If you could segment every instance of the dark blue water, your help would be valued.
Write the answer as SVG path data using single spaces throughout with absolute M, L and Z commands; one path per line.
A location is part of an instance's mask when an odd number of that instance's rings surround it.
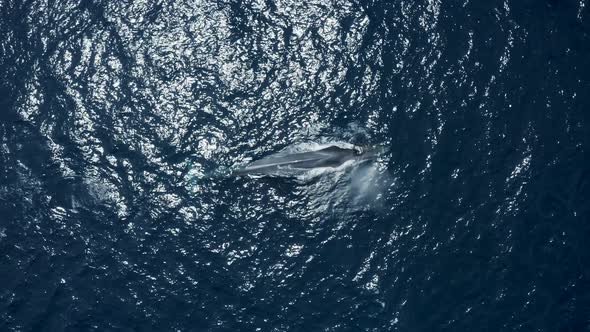
M 202 1 L 0 0 L 0 331 L 590 331 L 590 65 L 590 5 L 587 0 L 493 1 Z M 222 171 L 295 145 L 353 141 L 359 137 L 389 149 L 367 169 L 351 168 L 297 179 L 285 177 L 226 177 Z

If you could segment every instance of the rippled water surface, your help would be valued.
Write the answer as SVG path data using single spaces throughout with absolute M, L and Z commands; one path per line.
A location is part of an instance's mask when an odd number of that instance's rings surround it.
M 150 1 L 0 0 L 0 331 L 590 331 L 590 159 L 590 6 L 587 0 L 493 1 L 304 1 L 158 0 Z M 285 149 L 335 143 L 363 142 L 387 147 L 373 163 L 314 172 L 301 177 L 231 177 L 235 167 Z

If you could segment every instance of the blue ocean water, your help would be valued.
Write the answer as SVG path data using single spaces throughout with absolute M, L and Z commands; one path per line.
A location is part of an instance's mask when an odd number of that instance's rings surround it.
M 590 108 L 590 5 L 587 0 L 498 1 L 200 0 L 109 1 L 95 0 L 0 0 L 0 331 L 590 331 L 590 163 L 588 159 Z M 228 176 L 227 170 L 284 149 L 359 139 L 388 148 L 372 165 L 311 174 L 302 178 Z

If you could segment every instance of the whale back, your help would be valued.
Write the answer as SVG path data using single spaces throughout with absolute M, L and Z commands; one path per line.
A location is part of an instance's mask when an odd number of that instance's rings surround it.
M 253 162 L 235 171 L 234 174 L 238 175 L 251 174 L 267 174 L 281 170 L 288 169 L 301 170 L 325 167 L 337 167 L 349 160 L 357 158 L 357 152 L 353 149 L 347 149 L 334 146 L 330 146 L 319 150 L 294 153 L 287 153 L 283 152 L 277 153 Z

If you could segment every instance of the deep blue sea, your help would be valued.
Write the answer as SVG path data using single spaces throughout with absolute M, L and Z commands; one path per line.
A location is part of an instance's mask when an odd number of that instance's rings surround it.
M 431 0 L 425 1 L 299 0 L 0 0 L 0 331 L 546 331 L 567 332 L 590 331 L 590 0 Z M 385 149 L 375 160 L 359 165 L 311 171 L 303 176 L 232 176 L 234 168 L 286 149 L 348 143 L 379 145 Z

